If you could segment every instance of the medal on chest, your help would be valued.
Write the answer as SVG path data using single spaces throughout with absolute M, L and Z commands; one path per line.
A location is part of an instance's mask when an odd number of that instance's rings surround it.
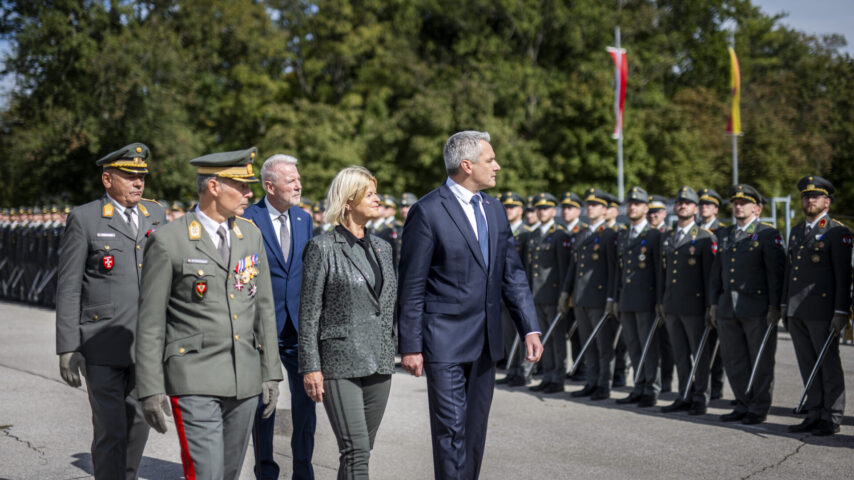
M 235 276 L 236 282 L 235 280 L 234 288 L 239 291 L 243 290 L 244 286 L 249 286 L 247 292 L 250 297 L 254 297 L 257 290 L 255 284 L 250 282 L 259 274 L 257 267 L 259 260 L 257 253 L 240 259 L 234 267 Z

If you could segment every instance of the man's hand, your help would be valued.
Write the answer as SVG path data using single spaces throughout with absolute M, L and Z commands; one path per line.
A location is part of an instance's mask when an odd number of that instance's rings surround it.
M 305 391 L 312 400 L 318 403 L 322 402 L 325 391 L 323 385 L 324 378 L 322 372 L 318 371 L 310 372 L 303 375 L 303 380 Z
M 781 317 L 780 308 L 775 306 L 769 306 L 768 311 L 766 318 L 768 325 L 775 325 Z
M 59 354 L 59 367 L 61 376 L 66 383 L 73 387 L 77 387 L 81 386 L 80 372 L 85 375 L 85 362 L 83 356 L 78 352 L 67 352 Z
M 540 334 L 529 334 L 525 336 L 526 356 L 526 360 L 529 362 L 536 363 L 541 359 L 544 349 L 540 339 Z
M 570 306 L 569 308 L 570 294 L 566 292 L 561 292 L 559 296 L 557 307 L 559 314 L 565 315 L 569 312 Z
M 265 407 L 262 413 L 262 418 L 266 419 L 270 417 L 275 411 L 279 394 L 278 381 L 268 381 L 262 383 L 262 402 L 265 406 Z
M 618 307 L 616 301 L 612 300 L 607 300 L 605 310 L 608 314 L 618 320 L 619 320 L 619 314 Z
M 781 304 L 780 307 L 780 319 L 781 317 L 783 327 L 788 331 L 789 331 L 788 323 L 787 306 L 786 304 Z
M 167 426 L 164 414 L 171 417 L 171 408 L 168 397 L 164 394 L 155 394 L 141 400 L 142 404 L 143 415 L 147 423 L 158 432 L 162 434 L 167 431 Z
M 711 305 L 706 312 L 705 320 L 707 325 L 713 328 L 717 328 L 717 305 Z
M 401 363 L 404 369 L 408 372 L 414 376 L 418 377 L 422 375 L 423 367 L 423 356 L 420 352 L 418 353 L 406 353 L 402 355 Z
M 832 318 L 831 323 L 831 329 L 837 333 L 841 333 L 843 329 L 847 326 L 848 322 L 848 313 L 835 313 Z

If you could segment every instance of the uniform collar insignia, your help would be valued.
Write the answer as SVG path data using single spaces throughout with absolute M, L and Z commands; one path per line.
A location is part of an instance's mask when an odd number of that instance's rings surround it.
M 196 220 L 194 220 L 189 224 L 188 228 L 189 240 L 201 240 L 201 224 Z
M 146 207 L 145 207 L 141 202 L 137 204 L 141 213 L 145 216 L 149 216 L 149 213 Z
M 113 216 L 114 212 L 114 208 L 112 204 L 109 201 L 103 205 L 102 210 L 102 217 L 109 218 Z
M 232 225 L 232 230 L 237 237 L 238 239 L 242 239 L 243 237 L 242 233 L 235 221 Z

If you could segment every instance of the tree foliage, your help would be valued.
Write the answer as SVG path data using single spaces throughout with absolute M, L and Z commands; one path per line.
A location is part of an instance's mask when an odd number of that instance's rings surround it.
M 626 186 L 637 184 L 657 193 L 670 194 L 684 184 L 726 192 L 731 181 L 731 139 L 723 133 L 729 108 L 729 61 L 726 50 L 732 28 L 742 71 L 742 112 L 744 135 L 739 142 L 740 180 L 756 185 L 766 196 L 795 194 L 795 180 L 806 174 L 824 174 L 837 185 L 836 212 L 854 215 L 854 117 L 850 92 L 854 78 L 854 61 L 838 49 L 845 41 L 839 36 L 816 38 L 788 28 L 745 0 L 629 0 L 618 10 L 615 2 L 540 0 L 148 0 L 35 0 L 2 4 L 0 33 L 10 46 L 4 69 L 16 82 L 0 115 L 0 172 L 6 180 L 0 203 L 23 204 L 61 198 L 82 203 L 100 192 L 94 160 L 127 143 L 140 140 L 152 148 L 149 194 L 158 198 L 193 198 L 193 172 L 187 161 L 201 154 L 258 145 L 259 163 L 271 153 L 284 152 L 298 156 L 307 197 L 321 198 L 334 173 L 348 164 L 363 164 L 377 175 L 381 192 L 425 194 L 443 180 L 442 144 L 452 132 L 464 129 L 489 130 L 502 168 L 498 188 L 526 192 L 580 190 L 592 186 L 616 190 L 616 146 L 610 135 L 613 125 L 613 66 L 604 48 L 614 43 L 614 28 L 619 24 L 629 63 L 624 142 Z

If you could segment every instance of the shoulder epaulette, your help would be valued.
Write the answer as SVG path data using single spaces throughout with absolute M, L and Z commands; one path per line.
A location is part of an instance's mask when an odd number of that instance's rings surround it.
M 249 223 L 253 225 L 254 226 L 256 226 L 253 220 L 240 216 L 235 216 L 235 218 L 240 219 Z
M 153 199 L 141 198 L 141 200 L 153 203 L 157 205 L 162 207 L 163 205 L 156 200 Z
M 769 227 L 776 228 L 776 225 L 773 224 L 769 222 L 760 222 L 760 224 L 764 225 Z
M 554 226 L 555 230 L 563 231 L 564 232 L 568 231 L 565 225 L 555 223 Z
M 700 227 L 700 230 L 704 231 L 709 234 L 714 235 L 714 234 L 715 233 L 710 230 L 703 227 Z

